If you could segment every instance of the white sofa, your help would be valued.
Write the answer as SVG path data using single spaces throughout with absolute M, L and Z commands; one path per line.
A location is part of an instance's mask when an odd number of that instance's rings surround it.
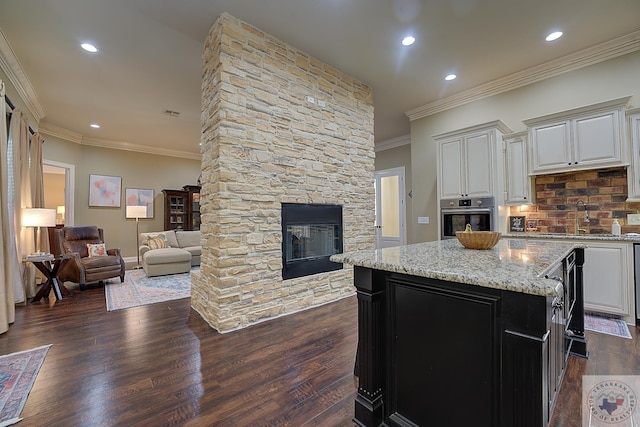
M 200 265 L 201 251 L 201 235 L 200 231 L 168 230 L 168 231 L 140 233 L 139 240 L 139 252 L 143 268 L 148 277 L 154 276 L 181 273 L 190 271 L 191 267 Z M 161 238 L 165 247 L 155 248 L 158 244 L 158 240 L 148 241 L 154 238 Z

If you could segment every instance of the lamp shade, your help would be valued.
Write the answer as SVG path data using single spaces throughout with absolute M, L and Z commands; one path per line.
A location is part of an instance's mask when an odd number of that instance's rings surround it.
M 56 224 L 56 209 L 36 208 L 22 208 L 22 226 L 27 227 L 54 227 Z
M 126 206 L 126 217 L 129 218 L 147 218 L 147 206 L 141 205 L 134 205 L 132 206 Z

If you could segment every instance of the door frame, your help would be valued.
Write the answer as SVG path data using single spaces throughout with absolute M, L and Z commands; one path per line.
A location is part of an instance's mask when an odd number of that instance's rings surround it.
M 399 242 L 401 246 L 406 244 L 406 211 L 405 188 L 405 166 L 392 168 L 374 172 L 375 182 L 375 215 L 376 221 L 375 225 L 376 243 L 376 248 L 380 250 L 382 241 L 381 226 L 379 223 L 381 207 L 381 198 L 379 193 L 380 189 L 380 179 L 383 177 L 398 176 L 399 212 Z
M 65 193 L 64 198 L 65 202 L 64 225 L 74 225 L 74 205 L 75 183 L 75 165 L 49 160 L 43 159 L 42 164 L 65 169 Z

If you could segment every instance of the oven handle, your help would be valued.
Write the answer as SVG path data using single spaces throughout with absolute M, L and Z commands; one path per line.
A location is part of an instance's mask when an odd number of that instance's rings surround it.
M 480 208 L 462 209 L 458 209 L 442 208 L 440 212 L 444 215 L 449 214 L 471 214 L 471 215 L 475 214 L 484 213 L 492 213 L 492 208 Z

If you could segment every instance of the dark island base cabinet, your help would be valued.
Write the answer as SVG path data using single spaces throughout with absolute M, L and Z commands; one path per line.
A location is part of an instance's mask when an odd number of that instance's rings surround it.
M 579 352 L 583 347 L 586 356 L 583 322 L 576 319 L 582 315 L 567 318 L 560 299 L 442 281 L 355 267 L 355 284 L 358 292 L 359 336 L 358 364 L 359 386 L 355 404 L 355 422 L 362 426 L 504 426 L 547 426 L 562 378 L 567 355 L 576 339 Z M 577 279 L 573 307 L 581 306 L 581 260 L 572 277 Z

